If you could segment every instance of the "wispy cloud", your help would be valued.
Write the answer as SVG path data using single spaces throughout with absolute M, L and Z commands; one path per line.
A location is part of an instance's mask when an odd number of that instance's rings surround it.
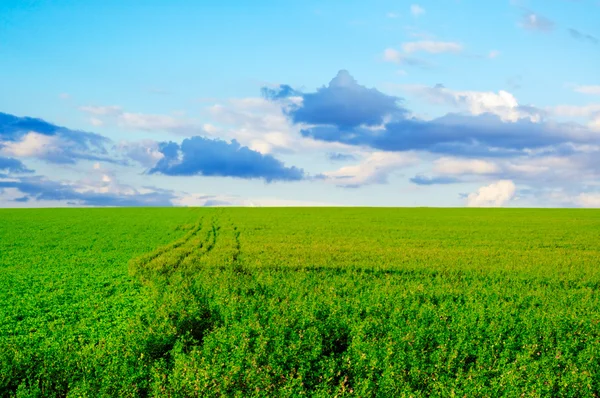
M 463 45 L 459 43 L 455 42 L 449 42 L 426 40 L 421 41 L 407 42 L 402 44 L 402 48 L 406 54 L 407 53 L 424 52 L 433 54 L 448 53 L 460 53 L 463 49 Z
M 578 31 L 578 30 L 569 27 L 568 31 L 571 37 L 577 40 L 591 43 L 592 44 L 596 45 L 600 44 L 600 39 L 592 35 Z
M 522 17 L 520 22 L 520 26 L 526 30 L 544 32 L 549 32 L 553 30 L 555 26 L 554 22 L 547 18 L 537 13 L 530 11 L 525 11 Z
M 387 183 L 389 176 L 398 170 L 417 163 L 418 158 L 415 154 L 407 152 L 403 153 L 375 152 L 370 154 L 358 164 L 343 167 L 337 170 L 323 173 L 320 179 L 333 183 L 341 187 L 354 188 L 361 186 L 375 184 L 383 184 Z
M 191 121 L 178 116 L 162 114 L 153 114 L 130 112 L 126 111 L 119 106 L 112 105 L 110 106 L 83 106 L 79 108 L 81 111 L 90 115 L 90 122 L 95 126 L 101 126 L 107 124 L 113 124 L 125 129 L 153 132 L 171 132 L 181 134 L 190 134 L 203 132 L 202 127 Z
M 412 4 L 410 7 L 410 11 L 413 16 L 418 17 L 422 15 L 426 12 L 424 8 L 417 4 Z
M 410 182 L 417 185 L 429 186 L 430 185 L 438 185 L 453 184 L 461 182 L 461 180 L 455 177 L 437 176 L 432 177 L 428 176 L 421 175 L 417 175 L 417 176 L 410 178 Z
M 176 195 L 171 191 L 153 188 L 136 189 L 130 186 L 119 184 L 113 176 L 103 173 L 96 173 L 97 179 L 88 178 L 84 180 L 75 182 L 56 181 L 43 176 L 21 177 L 5 180 L 0 179 L 0 189 L 12 188 L 17 190 L 25 196 L 17 199 L 20 201 L 27 201 L 29 206 L 33 200 L 38 203 L 51 202 L 67 202 L 77 206 L 171 206 Z
M 600 95 L 600 85 L 576 85 L 572 87 L 574 91 L 579 93 L 591 95 Z
M 409 56 L 395 49 L 389 48 L 384 50 L 383 57 L 383 61 L 393 63 L 400 65 L 411 66 L 425 68 L 429 67 L 430 65 L 427 61 L 417 58 Z

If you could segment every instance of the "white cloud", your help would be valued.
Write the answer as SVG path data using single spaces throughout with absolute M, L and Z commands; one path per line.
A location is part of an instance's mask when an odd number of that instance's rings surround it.
M 90 122 L 93 126 L 98 127 L 103 126 L 104 124 L 104 122 L 100 119 L 95 117 L 91 117 L 90 120 Z
M 600 104 L 589 104 L 581 106 L 569 105 L 560 105 L 546 108 L 546 111 L 550 114 L 556 116 L 563 117 L 588 118 L 588 127 L 595 131 L 600 131 Z
M 80 193 L 89 193 L 91 192 L 103 194 L 113 194 L 122 196 L 135 195 L 139 194 L 140 192 L 132 186 L 120 183 L 114 171 L 106 169 L 99 163 L 95 163 L 90 171 L 86 175 L 86 177 L 78 181 L 72 185 L 73 190 Z
M 389 12 L 385 15 L 389 18 L 390 18 L 394 19 L 399 17 L 399 14 L 395 12 Z
M 92 115 L 101 116 L 118 115 L 123 113 L 122 108 L 118 106 L 83 106 L 79 108 L 82 111 Z
M 230 99 L 224 104 L 217 104 L 207 108 L 209 114 L 214 121 L 223 127 L 219 132 L 237 140 L 253 149 L 263 153 L 269 153 L 275 150 L 286 151 L 292 151 L 295 146 L 295 136 L 299 136 L 299 129 L 291 124 L 280 103 L 261 98 L 243 98 L 241 99 Z
M 417 4 L 413 4 L 410 8 L 410 11 L 413 16 L 417 17 L 425 13 L 425 9 L 421 7 L 421 6 Z
M 600 114 L 599 114 L 589 122 L 588 126 L 593 130 L 598 131 L 600 132 Z
M 590 117 L 600 112 L 600 104 L 590 104 L 588 105 L 577 106 L 573 105 L 560 105 L 546 108 L 546 110 L 556 116 L 577 117 Z
M 404 85 L 399 86 L 422 97 L 430 103 L 440 105 L 448 105 L 469 111 L 472 115 L 480 115 L 486 113 L 491 113 L 497 115 L 504 121 L 510 121 L 514 122 L 520 119 L 526 118 L 533 122 L 540 122 L 542 118 L 542 112 L 530 107 L 522 107 L 512 93 L 502 90 L 496 93 L 492 92 L 466 91 L 456 91 L 440 86 L 431 87 L 419 85 Z
M 49 154 L 61 152 L 61 146 L 60 139 L 55 136 L 50 136 L 37 133 L 32 131 L 23 136 L 21 140 L 16 142 L 6 141 L 2 142 L 1 152 L 9 156 L 22 157 L 45 157 Z
M 403 54 L 398 51 L 394 49 L 389 48 L 384 50 L 384 52 L 383 57 L 384 61 L 390 62 L 399 63 L 399 64 L 403 62 Z
M 116 145 L 116 149 L 124 153 L 129 158 L 139 163 L 143 166 L 149 168 L 154 166 L 164 156 L 158 149 L 158 142 L 151 140 L 143 140 L 139 141 L 121 141 Z
M 215 123 L 208 128 L 205 124 L 205 129 L 220 138 L 236 139 L 242 144 L 262 153 L 312 151 L 316 149 L 333 150 L 347 148 L 345 144 L 323 142 L 302 137 L 299 131 L 306 126 L 292 124 L 285 112 L 288 106 L 301 103 L 301 97 L 290 98 L 283 101 L 271 101 L 263 98 L 249 97 L 250 98 L 231 99 L 225 102 L 207 107 L 207 113 Z
M 183 134 L 189 134 L 202 131 L 201 127 L 190 121 L 182 118 L 179 113 L 175 116 L 160 114 L 151 114 L 127 112 L 118 106 L 81 106 L 80 110 L 90 115 L 90 123 L 95 126 L 100 126 L 111 123 L 125 129 L 149 131 L 160 131 L 173 132 Z
M 600 193 L 582 193 L 575 198 L 575 201 L 578 205 L 583 207 L 600 208 Z
M 388 62 L 395 63 L 401 65 L 417 66 L 424 67 L 428 66 L 427 62 L 418 58 L 410 57 L 397 50 L 390 48 L 384 49 L 383 57 L 383 61 Z
M 166 115 L 145 114 L 139 113 L 129 113 L 125 112 L 119 116 L 119 124 L 123 127 L 148 131 L 157 130 L 164 131 L 171 130 L 175 130 L 188 127 L 189 123 L 180 120 L 174 117 Z
M 418 160 L 417 156 L 412 153 L 375 152 L 370 154 L 359 164 L 350 166 L 346 166 L 334 171 L 322 173 L 326 181 L 334 183 L 339 186 L 352 187 L 373 184 L 381 184 L 386 183 L 390 174 L 399 169 L 415 164 Z
M 600 95 L 600 85 L 577 85 L 572 89 L 576 92 L 584 94 L 595 95 Z
M 69 100 L 71 97 L 71 95 L 67 93 L 61 93 L 60 95 L 59 93 L 59 98 L 63 100 Z
M 509 180 L 501 180 L 484 187 L 478 188 L 477 192 L 469 194 L 467 198 L 467 206 L 472 207 L 498 207 L 502 206 L 512 199 L 515 195 L 516 189 L 515 184 Z
M 488 55 L 488 58 L 492 59 L 496 58 L 501 55 L 500 51 L 496 50 L 491 50 Z
M 405 53 L 425 52 L 434 54 L 445 53 L 460 53 L 463 49 L 462 44 L 454 42 L 447 42 L 427 40 L 420 41 L 408 42 L 402 44 L 402 47 Z
M 448 175 L 473 174 L 491 174 L 499 172 L 500 168 L 495 164 L 488 161 L 476 159 L 464 159 L 444 157 L 435 161 L 433 171 L 439 174 Z

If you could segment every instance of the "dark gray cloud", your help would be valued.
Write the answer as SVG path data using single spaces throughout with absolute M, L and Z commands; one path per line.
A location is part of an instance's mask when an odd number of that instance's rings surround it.
M 405 110 L 397 104 L 400 98 L 384 94 L 374 88 L 370 89 L 358 84 L 354 78 L 345 70 L 340 70 L 336 77 L 332 79 L 328 86 L 319 88 L 315 93 L 301 93 L 302 105 L 293 107 L 288 112 L 293 122 L 315 125 L 334 125 L 343 128 L 354 128 L 362 125 L 373 126 L 383 123 L 386 116 L 401 116 L 405 114 Z
M 174 142 L 164 142 L 159 144 L 158 150 L 163 156 L 153 168 L 149 170 L 150 174 L 159 173 L 171 176 L 190 176 L 197 175 L 210 176 L 233 177 L 247 179 L 263 179 L 268 182 L 275 181 L 289 181 L 300 180 L 305 177 L 303 170 L 295 167 L 286 167 L 282 162 L 270 155 L 265 155 L 241 145 L 235 140 L 230 143 L 220 140 L 213 140 L 197 136 L 182 140 L 181 145 Z
M 350 145 L 365 146 L 384 151 L 398 151 L 419 150 L 461 156 L 472 156 L 508 157 L 522 154 L 526 150 L 561 144 L 568 140 L 564 133 L 580 129 L 576 126 L 560 125 L 553 126 L 522 119 L 516 122 L 503 122 L 497 115 L 487 114 L 476 116 L 468 116 L 456 114 L 449 114 L 442 117 L 428 121 L 416 119 L 406 119 L 388 123 L 383 130 L 372 130 L 364 128 L 342 129 L 337 126 L 319 126 L 302 130 L 303 136 L 328 142 L 338 142 Z
M 505 121 L 493 114 L 470 115 L 450 114 L 431 120 L 423 120 L 407 116 L 409 112 L 399 104 L 398 99 L 360 85 L 345 71 L 341 71 L 328 87 L 319 89 L 315 93 L 303 94 L 304 102 L 288 112 L 293 122 L 312 125 L 300 131 L 303 136 L 327 142 L 336 142 L 357 146 L 365 146 L 384 151 L 402 151 L 417 150 L 450 155 L 472 157 L 512 157 L 543 148 L 562 145 L 569 142 L 590 143 L 592 135 L 586 128 L 575 124 L 532 122 L 528 117 L 515 121 Z M 525 115 L 532 114 L 543 116 L 536 108 L 520 107 L 519 111 Z
M 47 142 L 43 147 L 31 152 L 31 156 L 53 163 L 64 164 L 73 164 L 80 160 L 106 161 L 116 163 L 117 161 L 108 155 L 105 145 L 110 143 L 109 139 L 98 134 L 69 129 L 65 127 L 58 126 L 40 119 L 28 117 L 20 117 L 0 112 L 0 149 L 5 148 L 10 144 L 18 143 L 27 137 L 29 133 L 34 133 L 48 137 L 52 137 L 52 141 Z M 35 144 L 31 142 L 27 145 Z
M 30 173 L 34 171 L 29 169 L 22 163 L 22 162 L 16 159 L 12 158 L 2 157 L 0 155 L 0 170 L 10 173 Z
M 123 206 L 128 207 L 151 206 L 172 206 L 172 200 L 176 197 L 172 191 L 158 190 L 146 193 L 118 194 L 120 193 L 101 193 L 90 190 L 82 190 L 82 187 L 76 184 L 67 184 L 50 180 L 40 176 L 35 176 L 31 177 L 22 177 L 8 181 L 0 181 L 0 190 L 6 188 L 15 188 L 25 195 L 15 200 L 23 203 L 30 200 L 45 201 L 68 201 L 72 204 L 86 206 L 97 206 L 101 207 L 110 206 Z

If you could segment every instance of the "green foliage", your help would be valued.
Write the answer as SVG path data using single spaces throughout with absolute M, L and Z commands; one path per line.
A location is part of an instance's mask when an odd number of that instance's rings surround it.
M 600 391 L 600 212 L 579 210 L 355 209 L 144 209 L 0 211 L 0 396 L 240 396 L 539 396 L 598 397 Z

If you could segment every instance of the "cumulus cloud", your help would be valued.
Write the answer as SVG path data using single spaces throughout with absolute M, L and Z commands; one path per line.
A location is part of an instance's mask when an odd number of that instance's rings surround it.
M 302 123 L 314 125 L 333 125 L 342 128 L 351 128 L 363 125 L 369 126 L 380 125 L 385 121 L 385 117 L 401 116 L 405 113 L 404 109 L 398 106 L 398 98 L 384 94 L 373 88 L 367 88 L 358 84 L 354 78 L 345 70 L 340 70 L 336 77 L 332 79 L 328 86 L 320 88 L 314 93 L 303 93 L 302 98 L 302 103 L 292 108 L 289 114 L 294 123 Z
M 212 124 L 206 124 L 202 127 L 212 138 L 234 139 L 243 145 L 263 154 L 273 154 L 317 151 L 343 151 L 347 149 L 343 144 L 333 143 L 303 138 L 300 132 L 302 124 L 295 124 L 289 117 L 290 110 L 302 103 L 303 99 L 298 90 L 288 87 L 287 85 L 267 87 L 267 91 L 262 90 L 263 97 L 232 98 L 209 106 L 204 111 L 211 119 Z
M 363 161 L 356 165 L 346 166 L 334 171 L 326 172 L 322 174 L 321 179 L 335 184 L 339 186 L 353 188 L 366 185 L 387 183 L 388 177 L 394 172 L 402 168 L 415 164 L 418 160 L 417 155 L 410 153 L 402 153 L 374 152 L 366 157 Z
M 459 43 L 453 42 L 448 42 L 428 40 L 424 40 L 422 41 L 418 41 L 403 43 L 402 46 L 403 51 L 408 54 L 418 52 L 425 52 L 433 54 L 448 53 L 460 53 L 463 49 L 463 45 Z
M 263 89 L 263 94 L 266 98 L 252 98 L 231 99 L 224 103 L 217 104 L 207 107 L 207 114 L 221 127 L 214 130 L 214 133 L 234 139 L 255 150 L 265 154 L 273 152 L 292 152 L 305 144 L 298 142 L 299 133 L 297 128 L 291 123 L 286 114 L 288 107 L 293 105 L 297 99 L 289 99 L 288 95 L 295 91 L 284 87 Z
M 286 112 L 293 123 L 301 123 L 306 126 L 300 132 L 305 137 L 332 143 L 339 143 L 350 146 L 361 146 L 383 151 L 401 151 L 418 150 L 464 157 L 513 157 L 523 155 L 528 151 L 570 143 L 586 143 L 598 138 L 591 130 L 576 124 L 559 123 L 543 120 L 543 112 L 533 107 L 519 105 L 511 94 L 504 92 L 496 93 L 453 92 L 442 87 L 435 87 L 430 90 L 432 97 L 468 109 L 472 115 L 450 114 L 430 120 L 424 120 L 409 116 L 410 112 L 402 106 L 400 99 L 360 85 L 345 71 L 341 71 L 328 87 L 324 87 L 313 93 L 303 93 L 301 102 Z
M 514 122 L 520 119 L 528 119 L 534 122 L 540 122 L 544 115 L 543 111 L 534 107 L 520 105 L 514 95 L 501 89 L 498 93 L 492 92 L 470 91 L 458 91 L 449 89 L 439 84 L 432 87 L 419 85 L 407 85 L 401 86 L 406 90 L 419 96 L 430 103 L 452 106 L 458 109 L 465 110 L 474 115 L 480 115 L 488 113 L 499 116 L 504 121 L 510 121 Z
M 509 201 L 514 198 L 516 191 L 515 184 L 509 180 L 501 180 L 486 186 L 480 188 L 475 192 L 468 195 L 467 200 L 467 206 L 472 207 L 500 207 L 504 205 Z
M 268 182 L 275 181 L 291 181 L 300 180 L 305 177 L 304 171 L 295 167 L 286 167 L 282 162 L 270 155 L 265 155 L 240 145 L 236 140 L 232 140 L 230 143 L 222 140 L 213 140 L 197 136 L 182 140 L 181 146 L 174 142 L 163 142 L 159 144 L 158 150 L 163 156 L 148 173 L 153 174 L 158 173 L 171 176 L 190 176 L 195 175 L 232 177 L 248 179 L 263 179 Z
M 110 143 L 109 139 L 97 134 L 67 129 L 42 120 L 28 117 L 20 117 L 3 113 L 0 113 L 0 153 L 10 156 L 37 158 L 51 163 L 68 164 L 73 164 L 80 160 L 98 160 L 116 162 L 108 154 L 105 146 Z

